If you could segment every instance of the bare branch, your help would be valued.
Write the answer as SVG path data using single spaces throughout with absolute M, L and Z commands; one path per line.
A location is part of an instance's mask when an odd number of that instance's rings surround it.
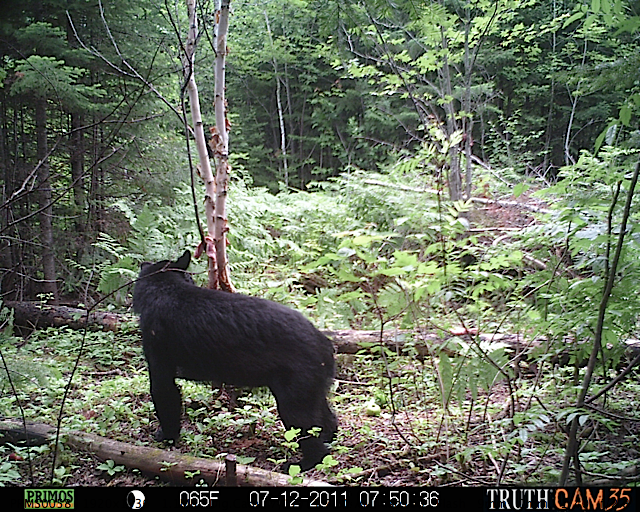
M 115 40 L 112 35 L 108 24 L 104 15 L 104 9 L 101 1 L 99 1 L 100 14 L 108 36 L 118 56 L 121 60 L 126 69 L 113 63 L 94 47 L 88 48 L 79 36 L 73 23 L 70 13 L 66 11 L 67 17 L 76 39 L 83 49 L 87 51 L 104 62 L 110 67 L 122 75 L 138 80 L 141 82 L 163 102 L 182 122 L 182 116 L 179 110 L 173 105 L 157 90 L 153 84 L 139 73 L 127 60 L 121 53 Z

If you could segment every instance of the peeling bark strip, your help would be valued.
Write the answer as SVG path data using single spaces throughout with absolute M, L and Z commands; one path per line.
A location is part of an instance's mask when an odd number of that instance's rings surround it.
M 215 229 L 215 210 L 216 184 L 213 174 L 208 154 L 199 100 L 199 95 L 195 77 L 195 52 L 198 36 L 198 23 L 196 11 L 196 0 L 186 0 L 189 19 L 189 29 L 183 62 L 183 71 L 187 87 L 190 105 L 195 139 L 200 165 L 200 175 L 204 182 L 205 188 L 205 214 L 207 225 L 206 246 L 205 251 L 209 259 L 209 288 L 218 288 L 218 283 L 216 259 L 213 249 L 213 244 Z
M 228 162 L 228 137 L 229 123 L 226 116 L 225 85 L 225 66 L 227 50 L 226 40 L 227 38 L 230 0 L 223 0 L 220 8 L 216 13 L 216 36 L 215 85 L 215 99 L 214 103 L 216 124 L 211 130 L 209 145 L 212 150 L 216 166 L 216 176 L 214 177 L 207 150 L 195 76 L 195 52 L 199 35 L 196 4 L 196 0 L 186 0 L 189 20 L 189 30 L 183 63 L 183 70 L 190 102 L 196 143 L 200 162 L 200 173 L 205 185 L 205 213 L 207 224 L 207 234 L 204 247 L 199 248 L 196 252 L 196 258 L 204 251 L 208 258 L 208 288 L 234 292 L 234 288 L 230 281 L 228 263 L 226 252 L 226 234 L 228 230 L 226 212 L 226 200 L 230 168 Z
M 226 485 L 225 463 L 195 457 L 178 452 L 144 446 L 140 446 L 112 440 L 93 434 L 76 431 L 65 432 L 68 440 L 67 444 L 77 450 L 90 452 L 102 461 L 113 460 L 116 464 L 138 469 L 144 473 L 158 477 L 175 485 L 193 485 L 203 478 L 209 485 Z M 25 441 L 32 445 L 40 445 L 55 440 L 55 428 L 45 424 L 28 422 L 25 428 L 21 422 L 16 420 L 0 421 L 0 444 L 10 443 L 15 444 Z M 238 464 L 235 468 L 236 485 L 257 487 L 261 486 L 270 487 L 289 486 L 289 476 L 252 467 Z M 328 486 L 328 483 L 304 478 L 302 486 Z M 200 472 L 193 478 L 189 478 L 184 474 L 188 472 Z

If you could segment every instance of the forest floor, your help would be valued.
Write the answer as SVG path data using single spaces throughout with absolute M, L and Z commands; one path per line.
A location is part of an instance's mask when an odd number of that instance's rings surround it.
M 443 486 L 494 486 L 505 462 L 507 481 L 541 485 L 552 484 L 555 473 L 546 473 L 550 468 L 560 468 L 562 450 L 549 449 L 553 443 L 533 449 L 531 441 L 515 447 L 505 461 L 497 449 L 495 455 L 460 457 L 466 449 L 491 444 L 487 419 L 475 413 L 466 418 L 468 423 L 461 422 L 462 417 L 448 418 L 438 413 L 434 403 L 434 409 L 417 412 L 412 408 L 403 409 L 394 416 L 387 411 L 376 417 L 358 413 L 359 409 L 335 407 L 340 419 L 340 431 L 332 454 L 337 463 L 329 472 L 312 470 L 305 473 L 304 477 L 340 486 L 403 486 L 420 487 Z M 260 421 L 252 427 L 245 426 L 238 431 L 231 420 L 228 430 L 203 441 L 201 451 L 216 450 L 253 458 L 250 465 L 270 471 L 281 471 L 281 466 L 274 463 L 274 427 L 263 429 Z M 65 481 L 65 486 L 146 486 L 167 485 L 138 471 L 124 468 L 112 476 L 99 469 L 100 461 L 89 453 L 72 453 L 64 451 L 62 462 L 73 470 Z M 608 411 L 620 419 L 621 427 L 611 431 L 596 429 L 592 435 L 594 442 L 609 447 L 605 454 L 594 449 L 594 456 L 603 457 L 613 464 L 640 458 L 639 450 L 625 443 L 625 437 L 637 439 L 640 434 L 640 421 L 629 420 L 634 416 L 634 397 L 627 396 L 627 411 Z M 493 388 L 490 396 L 479 397 L 486 402 L 481 409 L 507 412 L 510 401 L 508 386 L 501 384 Z M 153 432 L 151 426 L 140 434 L 140 429 L 132 428 L 129 432 L 119 427 L 117 437 L 136 439 L 147 437 L 150 445 L 158 445 L 151 440 Z M 557 422 L 550 422 L 545 429 L 547 438 L 562 442 L 566 437 Z M 34 462 L 36 472 L 49 473 L 50 457 L 37 457 Z M 429 424 L 442 433 L 428 441 L 421 425 Z M 194 454 L 189 447 L 182 445 L 172 449 L 189 454 Z M 527 469 L 520 471 L 522 480 L 514 478 L 514 467 Z M 346 470 L 357 467 L 363 469 L 350 476 Z M 193 425 L 183 422 L 183 428 L 193 429 Z M 592 479 L 607 476 L 591 474 Z M 493 419 L 499 419 L 500 412 Z
M 340 354 L 337 359 L 338 373 L 332 399 L 341 426 L 332 450 L 336 465 L 328 469 L 307 471 L 305 477 L 337 485 L 388 486 L 486 486 L 523 483 L 549 484 L 555 482 L 561 465 L 566 437 L 562 424 L 556 421 L 553 408 L 548 411 L 549 421 L 521 443 L 511 443 L 511 450 L 504 451 L 505 442 L 517 435 L 517 428 L 505 428 L 511 420 L 510 407 L 526 412 L 531 399 L 517 393 L 534 385 L 535 373 L 522 374 L 516 389 L 509 389 L 505 381 L 496 383 L 488 393 L 481 390 L 473 397 L 469 392 L 459 407 L 444 413 L 436 391 L 430 398 L 424 383 L 410 390 L 406 383 L 430 373 L 426 363 L 405 356 L 392 371 L 393 378 L 405 376 L 402 391 L 396 390 L 403 405 L 394 412 L 387 402 L 379 415 L 370 415 L 363 409 L 377 389 L 389 392 L 387 377 L 378 375 L 377 379 L 362 378 L 363 361 L 352 355 Z M 233 453 L 246 460 L 252 466 L 271 471 L 280 471 L 287 451 L 283 448 L 282 427 L 278 419 L 273 399 L 261 410 L 243 391 L 234 409 L 227 394 L 214 394 L 209 387 L 208 396 L 185 397 L 185 407 L 192 419 L 183 421 L 183 434 L 199 435 L 195 424 L 218 416 L 222 419 L 213 435 L 200 435 L 195 455 Z M 609 431 L 597 423 L 589 437 L 594 458 L 614 464 L 640 459 L 638 448 L 626 441 L 640 438 L 640 421 L 635 420 L 637 400 L 632 389 L 615 389 L 617 410 L 600 411 L 617 426 Z M 71 453 L 64 451 L 61 462 L 71 470 L 64 477 L 65 486 L 133 486 L 166 485 L 135 470 L 122 467 L 111 474 L 98 468 L 100 462 L 91 453 Z M 472 223 L 484 227 L 521 228 L 534 221 L 526 210 L 488 205 L 473 212 Z M 148 424 L 120 422 L 113 432 L 118 440 L 158 446 L 152 439 L 157 423 L 154 416 Z M 49 472 L 50 457 L 44 455 L 34 458 L 35 473 L 43 475 Z M 133 410 L 143 410 L 150 400 L 148 393 L 132 392 L 135 403 L 130 404 Z M 194 443 L 170 448 L 194 455 Z M 25 484 L 29 481 L 24 464 L 21 468 Z M 602 482 L 608 475 L 588 475 Z M 554 405 L 548 394 L 543 408 Z M 145 370 L 139 358 L 136 363 L 140 372 Z

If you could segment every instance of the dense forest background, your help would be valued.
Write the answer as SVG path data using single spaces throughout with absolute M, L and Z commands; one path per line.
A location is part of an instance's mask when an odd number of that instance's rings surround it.
M 473 168 L 483 165 L 495 169 L 496 178 L 514 184 L 529 177 L 542 186 L 555 180 L 561 167 L 576 163 L 583 150 L 593 151 L 603 132 L 611 143 L 636 145 L 630 118 L 637 108 L 638 55 L 633 5 L 619 2 L 507 2 L 359 3 L 269 2 L 259 5 L 240 1 L 233 5 L 227 84 L 234 180 L 273 191 L 301 190 L 344 174 L 388 172 L 401 164 L 421 167 L 426 180 L 446 179 L 454 200 L 469 196 L 483 180 Z M 34 298 L 41 293 L 73 297 L 94 286 L 106 254 L 95 247 L 101 236 L 123 241 L 129 234 L 132 217 L 145 205 L 172 205 L 181 200 L 178 192 L 189 180 L 180 110 L 180 42 L 186 33 L 184 8 L 156 3 L 96 2 L 4 2 L 2 20 L 2 100 L 0 150 L 2 181 L 2 294 L 11 298 Z M 198 50 L 198 78 L 205 118 L 212 124 L 213 86 L 212 68 L 213 4 L 200 5 L 203 31 Z
M 604 386 L 638 353 L 635 344 L 640 280 L 638 211 L 634 201 L 640 145 L 640 3 L 634 0 L 315 1 L 299 0 L 233 0 L 226 74 L 231 160 L 229 255 L 232 279 L 240 291 L 282 301 L 307 313 L 319 327 L 334 329 L 397 329 L 459 337 L 487 332 L 515 334 L 521 347 L 458 340 L 443 351 L 430 352 L 437 377 L 431 382 L 443 414 L 469 414 L 466 433 L 459 441 L 465 446 L 479 390 L 489 391 L 501 378 L 514 383 L 528 373 L 536 375 L 530 384 L 503 389 L 509 423 L 492 424 L 502 434 L 499 448 L 486 437 L 456 458 L 458 472 L 497 472 L 499 481 L 566 480 L 569 464 L 581 475 L 575 455 L 598 426 L 630 436 L 596 473 L 609 475 L 637 461 L 638 424 L 587 407 L 595 367 Z M 165 1 L 28 0 L 0 3 L 0 290 L 4 302 L 34 300 L 126 311 L 131 301 L 125 285 L 137 276 L 140 262 L 175 257 L 198 244 L 188 147 L 183 119 L 184 81 L 181 58 L 188 27 L 184 4 Z M 196 74 L 205 124 L 213 126 L 215 3 L 201 2 Z M 380 388 L 362 399 L 394 413 L 409 394 L 421 403 L 403 360 L 393 363 L 368 355 L 361 366 L 381 364 Z M 415 434 L 413 467 L 418 475 L 434 445 Z M 424 355 L 415 352 L 420 335 L 403 335 L 414 371 L 422 372 Z M 557 449 L 555 461 L 521 463 L 530 443 L 544 455 Z M 539 400 L 545 393 L 564 402 L 553 412 Z M 203 186 L 195 175 L 195 205 L 202 208 Z M 570 365 L 547 380 L 561 360 Z M 429 477 L 447 480 L 444 469 Z M 438 428 L 456 428 L 443 420 Z M 550 435 L 554 421 L 563 425 Z

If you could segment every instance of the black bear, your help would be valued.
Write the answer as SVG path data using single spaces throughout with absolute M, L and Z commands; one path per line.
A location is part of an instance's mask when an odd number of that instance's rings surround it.
M 286 428 L 301 428 L 300 446 L 303 456 L 300 466 L 304 471 L 313 467 L 329 452 L 325 444 L 331 441 L 337 430 L 337 419 L 327 402 L 327 393 L 334 376 L 335 367 L 332 343 L 300 313 L 271 301 L 239 294 L 201 288 L 195 285 L 187 271 L 192 254 L 187 250 L 176 262 L 163 261 L 153 264 L 144 262 L 134 289 L 133 304 L 135 312 L 139 313 L 145 354 L 149 368 L 151 393 L 160 425 L 155 439 L 178 440 L 180 433 L 181 395 L 174 378 L 230 384 L 241 387 L 269 387 L 276 400 L 279 414 Z M 322 428 L 319 438 L 306 433 L 314 427 Z

